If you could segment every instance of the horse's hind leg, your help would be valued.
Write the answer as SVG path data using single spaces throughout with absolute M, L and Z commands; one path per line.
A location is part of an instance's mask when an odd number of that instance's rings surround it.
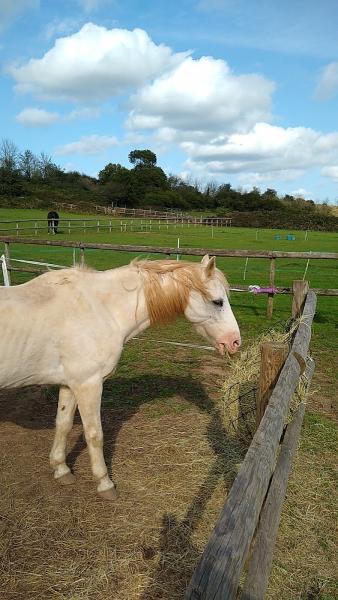
M 103 454 L 103 434 L 101 422 L 101 408 L 102 380 L 95 378 L 77 387 L 74 391 L 82 421 L 86 440 L 90 456 L 92 470 L 94 477 L 98 482 L 97 491 L 103 498 L 113 500 L 116 496 L 115 487 L 108 474 Z
M 54 471 L 54 478 L 63 484 L 71 484 L 75 479 L 66 463 L 66 448 L 67 436 L 72 427 L 74 415 L 76 408 L 76 399 L 70 389 L 66 387 L 61 387 L 59 393 L 59 398 L 56 422 L 56 428 L 54 440 L 50 455 L 50 462 L 51 466 Z

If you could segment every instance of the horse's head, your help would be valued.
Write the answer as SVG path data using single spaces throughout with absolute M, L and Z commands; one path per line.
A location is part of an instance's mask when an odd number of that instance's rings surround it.
M 188 303 L 185 310 L 185 314 L 188 320 L 193 323 L 197 332 L 211 342 L 218 350 L 223 355 L 226 348 L 232 354 L 238 350 L 241 344 L 241 338 L 239 328 L 228 299 L 228 285 L 222 273 L 216 267 L 215 257 L 210 258 L 206 254 L 203 258 L 200 265 L 202 272 L 202 278 L 207 294 L 203 294 L 199 291 L 195 289 L 191 290 Z

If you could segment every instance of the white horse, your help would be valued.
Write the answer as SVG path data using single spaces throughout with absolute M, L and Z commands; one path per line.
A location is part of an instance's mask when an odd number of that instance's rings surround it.
M 177 315 L 184 314 L 200 334 L 213 343 L 222 354 L 226 348 L 230 353 L 237 352 L 241 342 L 239 329 L 228 300 L 228 284 L 222 273 L 215 266 L 215 259 L 205 256 L 200 263 L 167 260 L 149 261 L 133 261 L 128 266 L 100 272 L 77 268 L 48 272 L 24 284 L 9 288 L 0 287 L 0 387 L 11 388 L 29 385 L 53 384 L 60 386 L 55 437 L 50 456 L 50 463 L 57 481 L 64 484 L 71 483 L 74 477 L 66 463 L 66 438 L 71 429 L 76 406 L 80 412 L 94 476 L 98 484 L 97 490 L 101 496 L 112 500 L 116 494 L 114 485 L 109 477 L 103 455 L 103 437 L 100 413 L 103 380 L 113 374 L 125 343 L 155 322 L 164 322 Z

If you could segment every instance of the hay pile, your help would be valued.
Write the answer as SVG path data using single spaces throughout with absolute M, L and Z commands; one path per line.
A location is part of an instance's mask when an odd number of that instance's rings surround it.
M 269 329 L 251 342 L 248 348 L 241 352 L 239 356 L 230 362 L 226 380 L 222 388 L 222 409 L 224 424 L 228 430 L 236 433 L 236 435 L 252 436 L 255 430 L 255 420 L 256 400 L 260 370 L 261 356 L 261 345 L 265 342 L 272 342 L 280 344 L 291 344 L 294 334 L 301 322 L 301 318 L 285 323 L 280 323 Z M 290 405 L 290 416 L 305 397 L 307 388 L 305 380 L 302 376 Z

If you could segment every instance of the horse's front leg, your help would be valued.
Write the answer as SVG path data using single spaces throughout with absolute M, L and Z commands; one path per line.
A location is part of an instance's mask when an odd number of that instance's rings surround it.
M 70 389 L 66 387 L 61 387 L 59 393 L 59 398 L 57 415 L 56 420 L 56 428 L 54 440 L 50 455 L 50 462 L 51 466 L 54 471 L 54 476 L 61 484 L 72 484 L 75 479 L 66 463 L 66 447 L 67 437 L 72 427 L 74 415 L 76 408 L 76 400 L 74 395 Z
M 92 470 L 94 477 L 98 483 L 97 491 L 103 497 L 107 499 L 116 499 L 116 493 L 114 484 L 109 477 L 103 454 L 103 434 L 101 422 L 101 407 L 102 385 L 102 379 L 99 380 L 95 378 L 73 389 L 76 398 L 83 425 L 86 440 L 90 456 Z

